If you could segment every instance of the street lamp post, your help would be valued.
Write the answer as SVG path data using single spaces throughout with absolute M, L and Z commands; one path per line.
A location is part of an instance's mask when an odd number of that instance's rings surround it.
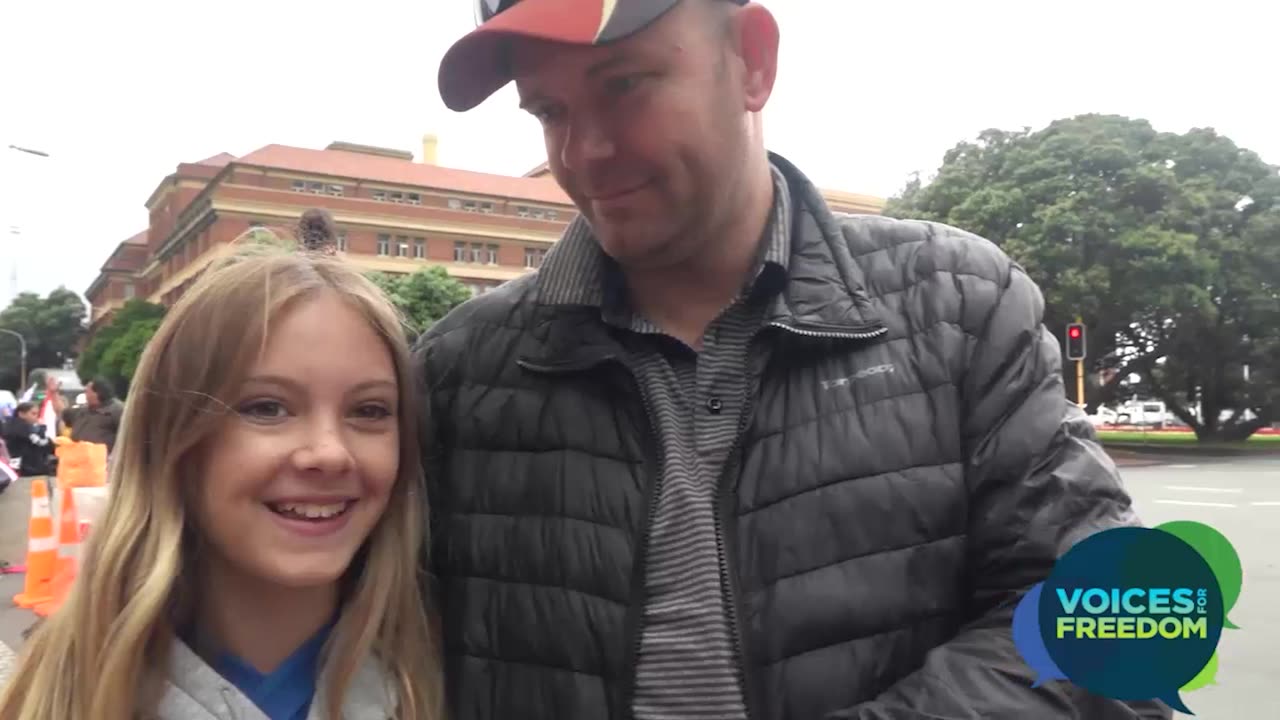
M 17 151 L 42 157 L 49 157 L 49 154 L 41 150 L 28 148 L 10 144 L 9 148 Z
M 42 150 L 12 144 L 8 144 L 8 149 L 19 152 L 45 158 L 49 158 L 50 154 Z M 18 265 L 15 259 L 12 266 L 13 282 L 13 290 L 16 297 L 17 291 L 17 283 L 16 279 L 18 274 L 17 270 Z M 10 233 L 18 234 L 16 228 L 12 228 Z M 25 372 L 24 374 L 24 385 L 25 383 Z
M 27 371 L 26 367 L 27 359 L 27 350 L 24 336 L 17 332 L 8 329 L 0 328 L 0 333 L 11 335 L 18 339 L 20 346 L 20 384 L 18 389 L 19 395 L 26 390 L 26 377 Z

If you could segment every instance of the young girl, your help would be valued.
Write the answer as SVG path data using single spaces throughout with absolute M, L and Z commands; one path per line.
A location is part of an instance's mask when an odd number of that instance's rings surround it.
M 344 262 L 312 252 L 243 254 L 208 271 L 169 312 L 140 359 L 112 463 L 109 505 L 94 528 L 69 600 L 27 641 L 20 666 L 0 700 L 3 720 L 304 720 L 415 720 L 440 718 L 440 676 L 418 576 L 424 521 L 411 374 L 399 317 L 375 287 Z

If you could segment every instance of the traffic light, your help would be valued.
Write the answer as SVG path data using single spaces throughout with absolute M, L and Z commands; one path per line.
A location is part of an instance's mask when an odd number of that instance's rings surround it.
M 1067 356 L 1069 360 L 1083 360 L 1086 356 L 1086 329 L 1084 323 L 1072 323 L 1067 326 L 1066 338 Z

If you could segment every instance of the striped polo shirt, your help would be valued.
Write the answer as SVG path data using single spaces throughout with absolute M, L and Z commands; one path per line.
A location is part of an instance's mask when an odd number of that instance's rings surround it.
M 637 720 L 743 720 L 746 714 L 724 587 L 724 562 L 715 517 L 717 486 L 738 434 L 748 394 L 753 337 L 761 327 L 768 304 L 785 284 L 790 250 L 790 194 L 783 175 L 774 168 L 774 206 L 763 237 L 755 268 L 737 298 L 706 328 L 700 353 L 667 334 L 629 307 L 620 271 L 599 247 L 584 219 L 574 220 L 540 271 L 543 299 L 551 304 L 598 305 L 605 321 L 628 332 L 622 336 L 661 444 L 661 475 L 653 503 L 645 567 L 647 599 L 644 609 L 633 708 Z

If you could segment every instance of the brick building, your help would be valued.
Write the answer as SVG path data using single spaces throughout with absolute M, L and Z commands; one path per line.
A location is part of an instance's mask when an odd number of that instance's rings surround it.
M 85 294 L 92 306 L 91 331 L 129 298 L 139 297 L 167 305 L 173 302 L 212 260 L 228 252 L 232 242 L 256 225 L 287 233 L 305 209 L 322 206 L 332 212 L 339 231 L 338 248 L 350 261 L 368 270 L 405 274 L 427 264 L 440 265 L 477 294 L 534 269 L 577 211 L 549 175 L 545 163 L 519 178 L 440 167 L 435 163 L 437 138 L 425 136 L 420 162 L 411 153 L 339 142 L 319 151 L 272 144 L 239 158 L 224 153 L 196 163 L 183 163 L 160 183 L 145 204 L 151 216 L 148 229 L 118 244 Z M 878 213 L 884 205 L 879 198 L 832 191 L 824 193 L 835 210 Z

